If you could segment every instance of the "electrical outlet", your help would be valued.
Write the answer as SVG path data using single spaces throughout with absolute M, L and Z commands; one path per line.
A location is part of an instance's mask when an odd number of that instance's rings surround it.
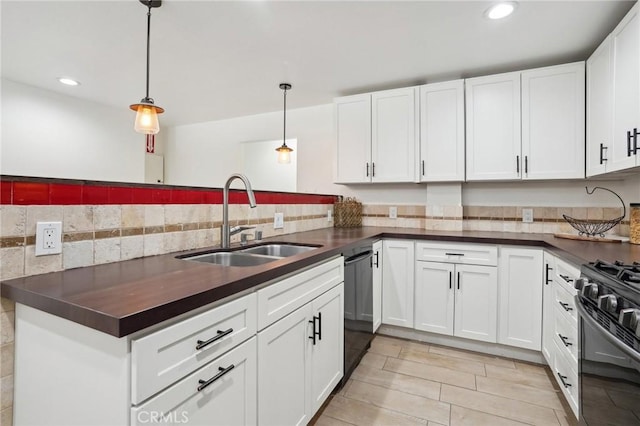
M 389 218 L 393 219 L 397 219 L 397 207 L 393 206 L 391 207 L 389 207 Z
M 282 213 L 275 213 L 274 216 L 274 229 L 282 229 L 284 226 L 284 214 Z
M 332 221 L 332 210 L 328 210 L 327 213 L 327 221 L 330 222 Z
M 61 253 L 62 239 L 62 222 L 36 222 L 36 229 L 35 256 L 39 256 L 57 254 Z
M 522 222 L 525 223 L 533 223 L 534 220 L 533 215 L 533 209 L 529 208 L 523 208 L 522 211 Z

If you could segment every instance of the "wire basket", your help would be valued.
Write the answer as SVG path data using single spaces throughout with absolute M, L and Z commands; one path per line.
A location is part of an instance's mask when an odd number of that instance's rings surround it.
M 598 188 L 612 193 L 620 200 L 623 210 L 622 216 L 613 219 L 607 220 L 581 219 L 577 219 L 563 214 L 563 218 L 575 229 L 579 232 L 579 235 L 586 235 L 592 237 L 597 236 L 604 237 L 605 233 L 620 223 L 624 218 L 626 214 L 626 208 L 624 203 L 620 196 L 614 192 L 606 188 L 598 187 L 594 187 L 593 190 L 589 191 L 588 187 L 585 187 L 586 191 L 589 195 L 593 194 Z

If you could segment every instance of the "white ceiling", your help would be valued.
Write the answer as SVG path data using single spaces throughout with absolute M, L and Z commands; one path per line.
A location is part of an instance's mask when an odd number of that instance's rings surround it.
M 336 96 L 561 63 L 585 59 L 635 2 L 627 1 L 521 1 L 514 15 L 502 21 L 490 21 L 482 16 L 492 1 L 206 1 L 166 0 L 161 8 L 152 11 L 150 96 L 166 110 L 161 119 L 162 125 L 178 125 L 282 110 L 282 92 L 277 86 L 284 80 L 294 85 L 287 98 L 289 109 L 328 103 Z M 122 108 L 144 97 L 145 81 L 146 8 L 136 0 L 116 1 L 1 1 L 2 76 L 15 81 Z M 83 83 L 76 88 L 63 86 L 55 79 L 61 76 L 73 77 Z

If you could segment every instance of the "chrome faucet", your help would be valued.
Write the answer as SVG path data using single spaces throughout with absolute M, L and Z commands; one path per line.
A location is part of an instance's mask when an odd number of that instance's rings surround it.
M 229 215 L 228 211 L 229 205 L 229 189 L 233 180 L 238 179 L 242 180 L 245 186 L 249 201 L 250 208 L 255 208 L 256 204 L 255 197 L 249 181 L 247 177 L 241 174 L 232 174 L 227 181 L 224 187 L 223 194 L 223 220 L 221 233 L 222 243 L 221 241 L 222 248 L 229 248 L 230 244 L 230 237 L 235 234 L 244 230 L 253 228 L 251 227 L 244 227 L 238 226 L 231 229 L 229 225 Z

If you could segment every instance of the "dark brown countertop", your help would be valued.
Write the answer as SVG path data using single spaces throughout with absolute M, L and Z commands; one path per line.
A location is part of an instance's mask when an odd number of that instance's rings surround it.
M 531 234 L 465 231 L 431 231 L 416 229 L 366 227 L 353 229 L 325 229 L 286 235 L 276 238 L 265 239 L 264 242 L 285 242 L 320 245 L 318 249 L 258 266 L 248 267 L 227 267 L 175 259 L 176 255 L 205 252 L 205 249 L 149 257 L 3 281 L 1 287 L 2 296 L 18 302 L 96 329 L 117 337 L 122 337 L 268 281 L 329 258 L 370 238 L 396 238 L 536 246 L 548 249 L 570 262 L 578 265 L 598 259 L 607 260 L 640 261 L 640 246 L 626 243 L 600 243 L 559 239 L 547 234 Z

